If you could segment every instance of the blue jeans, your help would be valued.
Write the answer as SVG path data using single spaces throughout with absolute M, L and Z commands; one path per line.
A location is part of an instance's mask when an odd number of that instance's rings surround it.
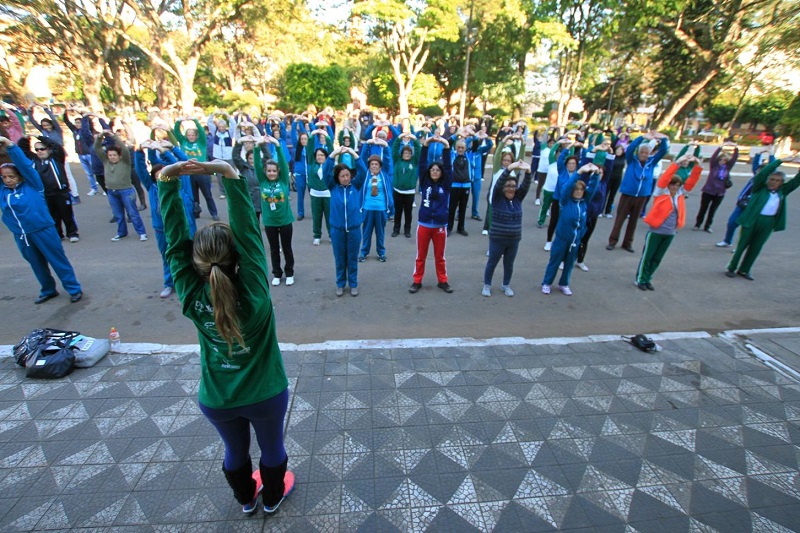
M 728 220 L 726 232 L 725 236 L 723 240 L 728 244 L 732 244 L 733 237 L 735 232 L 739 225 L 736 221 L 738 217 L 739 217 L 743 210 L 737 205 L 734 209 L 730 216 Z
M 267 467 L 279 466 L 287 457 L 283 442 L 283 429 L 285 414 L 287 410 L 289 394 L 288 388 L 277 395 L 261 402 L 234 408 L 222 409 L 212 408 L 199 404 L 200 410 L 219 433 L 225 446 L 224 469 L 229 470 L 236 470 L 243 467 L 250 459 L 250 425 L 255 430 L 257 442 L 261 451 L 260 463 Z
M 306 177 L 305 173 L 294 173 L 295 180 L 295 184 L 297 195 L 297 217 L 304 217 L 304 198 L 306 187 Z
M 86 154 L 78 156 L 82 167 L 86 175 L 92 189 L 92 190 L 97 191 L 98 189 L 98 185 L 94 175 L 92 171 L 92 160 L 90 154 Z
M 358 287 L 358 259 L 359 248 L 361 244 L 361 226 L 347 230 L 335 227 L 331 228 L 331 235 L 332 247 L 334 255 L 336 274 L 336 283 L 337 287 L 342 288 L 347 284 L 352 288 Z
M 117 220 L 118 227 L 117 234 L 121 237 L 128 235 L 128 229 L 125 215 L 126 211 L 131 220 L 135 230 L 138 235 L 146 235 L 146 230 L 140 215 L 136 207 L 136 193 L 134 187 L 120 190 L 112 189 L 107 189 L 108 200 L 114 216 Z
M 205 199 L 209 214 L 213 217 L 219 216 L 218 215 L 217 207 L 213 197 L 211 181 L 211 177 L 207 175 L 192 175 L 190 176 L 193 193 L 193 197 L 196 204 L 199 205 L 199 195 L 201 192 Z
M 385 256 L 386 253 L 384 244 L 385 240 L 385 227 L 387 219 L 387 213 L 384 211 L 370 210 L 363 210 L 363 234 L 361 250 L 361 256 L 366 257 L 369 253 L 371 248 L 372 234 L 374 230 L 376 238 L 376 251 L 379 257 Z
M 513 272 L 515 258 L 518 251 L 520 239 L 510 239 L 490 238 L 489 243 L 489 255 L 485 269 L 484 276 L 484 285 L 491 285 L 493 274 L 501 256 L 503 257 L 503 286 L 509 285 Z

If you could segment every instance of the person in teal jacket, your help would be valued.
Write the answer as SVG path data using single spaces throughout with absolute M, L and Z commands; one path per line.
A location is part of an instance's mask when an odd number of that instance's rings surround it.
M 167 254 L 183 314 L 193 322 L 197 330 L 200 346 L 200 366 L 199 408 L 221 436 L 225 449 L 222 470 L 244 514 L 256 512 L 260 493 L 265 514 L 273 514 L 294 488 L 294 474 L 287 469 L 288 458 L 283 442 L 284 420 L 289 400 L 288 383 L 278 342 L 274 313 L 268 286 L 267 265 L 257 221 L 246 183 L 229 164 L 219 161 L 203 163 L 192 160 L 166 166 L 158 176 L 158 191 L 168 245 Z M 222 175 L 228 206 L 230 224 L 213 223 L 198 230 L 192 240 L 181 199 L 179 175 L 209 175 L 215 173 Z M 250 455 L 251 425 L 254 429 L 261 453 L 258 469 L 254 474 Z
M 737 221 L 742 228 L 733 256 L 727 267 L 726 276 L 731 277 L 738 275 L 752 281 L 751 269 L 766 242 L 774 231 L 783 231 L 786 227 L 786 197 L 800 186 L 800 172 L 790 181 L 786 182 L 784 173 L 777 171 L 782 162 L 779 158 L 763 167 L 753 179 L 752 196 Z
M 188 158 L 204 161 L 208 160 L 207 151 L 207 137 L 204 128 L 198 119 L 184 117 L 176 121 L 172 132 L 178 144 Z M 198 218 L 201 211 L 199 197 L 201 192 L 205 200 L 209 213 L 214 221 L 219 221 L 218 210 L 213 195 L 210 175 L 191 175 L 191 179 L 194 202 L 195 218 Z M 191 120 L 194 124 L 194 128 L 183 129 L 183 121 Z

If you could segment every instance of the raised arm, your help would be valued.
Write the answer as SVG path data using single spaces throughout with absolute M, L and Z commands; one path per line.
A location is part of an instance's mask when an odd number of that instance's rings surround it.
M 43 191 L 43 186 L 40 175 L 34 168 L 31 160 L 26 157 L 22 150 L 9 139 L 0 136 L 0 144 L 4 146 L 12 162 L 17 168 L 23 180 L 38 191 Z

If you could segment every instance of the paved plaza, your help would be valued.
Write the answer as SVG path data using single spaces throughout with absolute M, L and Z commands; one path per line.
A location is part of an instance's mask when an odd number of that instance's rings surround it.
M 96 366 L 54 382 L 28 380 L 9 356 L 0 361 L 0 531 L 86 530 L 91 531 L 365 531 L 460 531 L 779 532 L 800 530 L 800 384 L 751 356 L 744 342 L 797 347 L 800 335 L 795 329 L 746 337 L 676 334 L 657 338 L 663 350 L 655 355 L 640 352 L 618 338 L 461 340 L 397 341 L 283 346 L 291 393 L 286 436 L 290 467 L 297 475 L 297 488 L 273 517 L 243 516 L 223 478 L 221 442 L 196 405 L 199 371 L 196 346 L 123 345 L 123 353 L 111 354 Z

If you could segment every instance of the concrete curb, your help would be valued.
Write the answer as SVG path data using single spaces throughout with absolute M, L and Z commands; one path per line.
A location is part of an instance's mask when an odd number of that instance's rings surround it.
M 467 337 L 455 338 L 430 338 L 374 340 L 341 340 L 306 344 L 280 343 L 281 350 L 285 352 L 304 351 L 385 349 L 448 347 L 471 347 L 509 345 L 563 345 L 577 343 L 600 342 L 613 342 L 623 340 L 621 334 L 608 334 L 577 337 L 555 337 L 534 339 L 519 337 L 501 337 L 485 339 L 476 339 Z M 167 353 L 175 354 L 199 353 L 199 345 L 175 345 L 151 343 L 123 343 L 116 353 L 139 355 L 151 355 Z M 665 332 L 649 335 L 653 340 L 700 339 L 715 337 L 707 331 L 698 332 Z M 749 335 L 763 333 L 795 333 L 800 332 L 798 327 L 748 330 L 732 330 L 720 333 L 719 337 L 733 339 L 738 335 Z M 0 345 L 0 356 L 11 356 L 13 352 L 13 345 Z

